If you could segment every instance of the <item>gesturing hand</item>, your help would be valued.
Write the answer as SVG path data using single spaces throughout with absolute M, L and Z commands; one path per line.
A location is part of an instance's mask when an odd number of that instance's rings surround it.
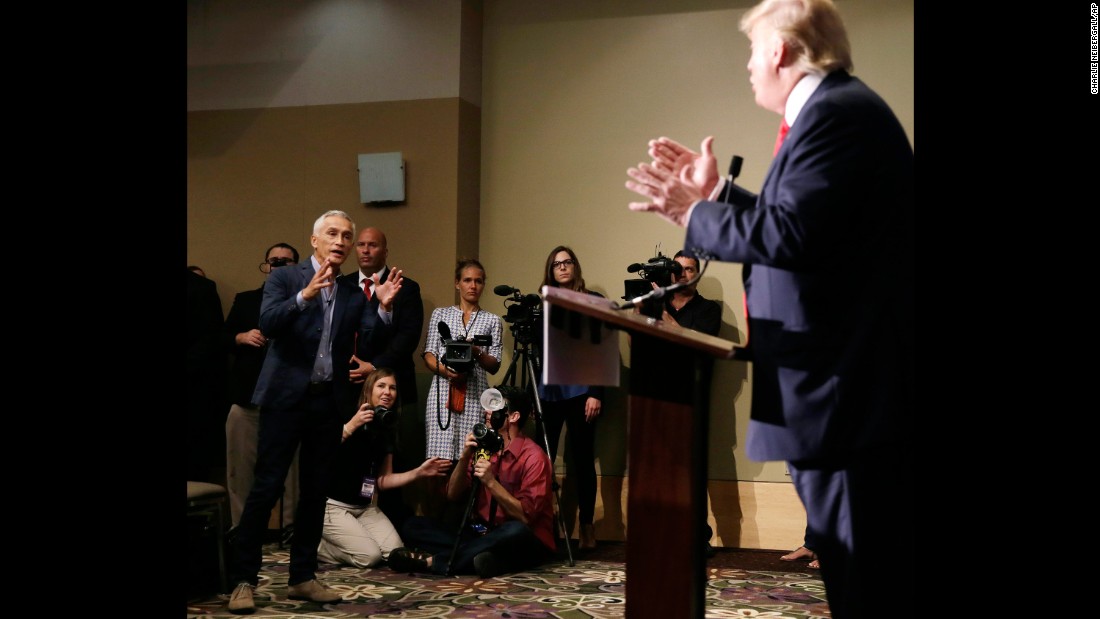
M 375 285 L 374 294 L 378 297 L 380 305 L 384 311 L 391 311 L 393 299 L 401 288 L 403 283 L 403 271 L 399 269 L 391 269 L 387 277 L 385 282 L 379 282 L 379 275 L 376 271 L 371 277 Z
M 696 153 L 676 141 L 666 137 L 661 137 L 650 141 L 648 153 L 653 159 L 652 165 L 680 177 L 685 169 L 688 170 L 688 176 L 705 197 L 710 195 L 719 181 L 717 162 L 712 150 L 713 136 L 708 136 L 701 142 L 701 153 Z
M 641 163 L 635 168 L 630 168 L 627 173 L 634 180 L 625 182 L 627 188 L 649 199 L 649 202 L 632 202 L 628 205 L 631 210 L 656 212 L 669 222 L 681 227 L 686 227 L 688 210 L 696 202 L 705 198 L 702 192 L 691 180 L 689 172 L 690 168 L 686 166 L 682 167 L 679 176 L 652 164 Z
M 333 286 L 333 268 L 328 258 L 325 258 L 320 267 L 314 274 L 310 281 L 302 292 L 303 298 L 309 300 L 315 298 L 322 290 Z

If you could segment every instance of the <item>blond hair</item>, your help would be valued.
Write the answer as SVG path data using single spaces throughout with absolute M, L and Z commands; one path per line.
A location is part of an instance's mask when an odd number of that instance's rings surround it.
M 774 30 L 794 54 L 794 65 L 808 73 L 822 75 L 840 69 L 851 72 L 853 66 L 848 38 L 839 12 L 832 0 L 765 0 L 748 11 L 740 20 L 740 30 L 748 35 L 756 25 L 763 23 Z

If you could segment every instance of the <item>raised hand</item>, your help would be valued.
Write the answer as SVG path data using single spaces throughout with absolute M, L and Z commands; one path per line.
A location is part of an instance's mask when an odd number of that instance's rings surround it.
M 628 205 L 631 210 L 656 212 L 669 222 L 681 227 L 686 227 L 688 213 L 691 206 L 705 197 L 702 191 L 690 178 L 689 167 L 683 167 L 678 176 L 669 170 L 650 164 L 641 163 L 635 168 L 631 168 L 626 172 L 634 180 L 625 182 L 627 188 L 649 199 L 649 202 L 632 202 Z
M 324 288 L 331 288 L 334 284 L 334 270 L 327 257 L 320 265 L 320 267 L 314 274 L 310 281 L 302 292 L 303 296 L 306 300 L 311 300 L 317 296 Z
M 701 142 L 701 153 L 696 153 L 676 141 L 666 137 L 661 137 L 650 141 L 648 153 L 653 159 L 652 165 L 656 168 L 664 170 L 684 179 L 685 168 L 689 179 L 698 187 L 703 195 L 709 196 L 719 181 L 717 162 L 712 149 L 714 137 L 709 135 Z
M 401 288 L 403 281 L 403 271 L 395 268 L 390 270 L 385 282 L 380 282 L 378 272 L 374 273 L 371 277 L 375 285 L 375 290 L 374 294 L 378 297 L 381 308 L 385 311 L 392 311 L 392 303 L 397 293 Z

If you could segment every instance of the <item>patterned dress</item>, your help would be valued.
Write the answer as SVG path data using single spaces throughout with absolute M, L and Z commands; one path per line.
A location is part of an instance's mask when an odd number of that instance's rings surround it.
M 461 413 L 449 411 L 448 405 L 450 382 L 445 378 L 437 375 L 432 378 L 426 404 L 426 458 L 437 457 L 456 461 L 461 454 L 467 434 L 471 432 L 475 424 L 485 420 L 480 401 L 480 394 L 489 387 L 487 371 L 475 362 L 474 368 L 467 374 L 467 385 L 465 407 Z M 471 318 L 469 325 L 463 325 L 462 309 L 457 306 L 436 308 L 431 315 L 424 353 L 430 352 L 440 361 L 444 355 L 445 348 L 440 335 L 438 325 L 441 321 L 448 325 L 452 338 L 463 341 L 476 335 L 488 335 L 492 338 L 486 352 L 498 360 L 502 358 L 503 342 L 503 330 L 501 317 L 484 310 L 478 310 Z

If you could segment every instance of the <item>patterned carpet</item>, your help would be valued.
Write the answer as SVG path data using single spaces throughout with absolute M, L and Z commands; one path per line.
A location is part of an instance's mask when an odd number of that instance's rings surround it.
M 576 556 L 572 568 L 565 557 L 536 570 L 483 580 L 475 576 L 450 577 L 397 573 L 384 566 L 367 569 L 322 564 L 317 578 L 342 594 L 342 603 L 324 605 L 286 598 L 289 551 L 272 544 L 265 546 L 259 585 L 254 596 L 258 608 L 252 617 L 306 618 L 373 617 L 381 619 L 473 618 L 560 619 L 601 619 L 625 616 L 625 546 L 608 542 L 586 556 Z M 707 562 L 706 618 L 830 618 L 819 572 L 807 569 L 805 562 L 787 563 L 777 559 L 781 552 L 721 550 Z M 190 602 L 187 607 L 188 618 L 220 618 L 237 617 L 226 610 L 228 595 L 214 595 Z

